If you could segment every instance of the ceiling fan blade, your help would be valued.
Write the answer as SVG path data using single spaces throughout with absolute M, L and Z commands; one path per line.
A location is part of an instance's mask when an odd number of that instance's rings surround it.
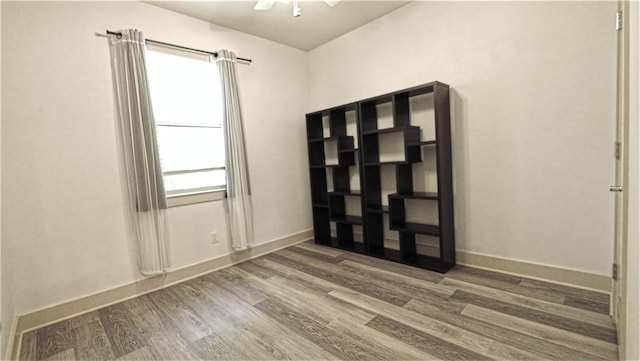
M 324 1 L 328 6 L 333 7 L 338 4 L 341 0 L 324 0 Z
M 274 1 L 275 0 L 258 0 L 255 6 L 254 5 L 254 10 L 269 10 L 272 8 Z

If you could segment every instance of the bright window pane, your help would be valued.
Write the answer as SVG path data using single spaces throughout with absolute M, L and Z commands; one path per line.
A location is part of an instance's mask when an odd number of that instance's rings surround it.
M 221 92 L 218 74 L 215 64 L 205 61 L 153 51 L 147 51 L 147 66 L 155 119 L 157 124 L 170 124 L 203 125 L 217 126 L 221 124 L 222 113 Z
M 181 193 L 178 191 L 191 190 L 223 189 L 226 183 L 224 170 L 214 170 L 212 171 L 199 172 L 171 175 L 164 175 L 165 188 L 168 194 L 175 193 Z
M 225 161 L 224 139 L 223 138 L 222 128 L 201 128 L 191 127 L 157 126 L 157 132 L 158 144 L 163 172 L 169 172 L 185 170 L 193 170 L 207 168 L 224 167 Z
M 193 58 L 190 53 L 183 56 L 148 49 L 146 56 L 152 102 L 157 132 L 158 145 L 167 194 L 176 194 L 215 189 L 225 189 L 225 170 L 212 168 L 223 168 L 225 161 L 224 137 L 221 126 L 222 112 L 222 99 L 217 67 L 205 57 Z

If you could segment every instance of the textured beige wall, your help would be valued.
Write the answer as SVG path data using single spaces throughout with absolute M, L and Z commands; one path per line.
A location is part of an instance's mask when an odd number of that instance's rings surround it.
M 607 189 L 614 176 L 612 152 L 614 140 L 616 39 L 612 24 L 616 2 L 427 2 L 412 3 L 347 34 L 310 52 L 310 111 L 345 103 L 435 80 L 447 83 L 452 87 L 455 198 L 457 249 L 464 251 L 609 276 L 613 257 L 613 198 Z
M 630 113 L 629 146 L 630 154 L 629 183 L 627 187 L 629 194 L 629 218 L 628 241 L 627 286 L 627 317 L 626 348 L 625 352 L 627 360 L 640 360 L 640 247 L 640 233 L 639 229 L 640 221 L 640 178 L 639 174 L 640 162 L 640 113 L 639 104 L 640 94 L 639 90 L 640 78 L 639 66 L 640 62 L 640 3 L 633 0 L 630 4 L 630 14 L 628 14 L 630 22 L 630 75 Z

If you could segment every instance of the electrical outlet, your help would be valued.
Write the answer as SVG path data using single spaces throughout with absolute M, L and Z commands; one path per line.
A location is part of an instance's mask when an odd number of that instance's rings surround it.
M 215 244 L 218 243 L 218 232 L 216 231 L 210 233 L 211 243 L 211 244 Z

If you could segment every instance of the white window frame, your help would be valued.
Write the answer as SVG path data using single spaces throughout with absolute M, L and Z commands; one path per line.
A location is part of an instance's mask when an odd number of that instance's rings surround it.
M 166 191 L 167 203 L 168 207 L 176 207 L 199 203 L 223 200 L 226 198 L 226 185 L 218 187 L 194 188 L 183 190 Z M 165 53 L 178 56 L 193 58 L 204 61 L 203 59 L 204 55 L 199 53 L 193 53 L 189 51 L 167 47 L 147 44 L 147 50 L 157 52 Z M 222 167 L 217 167 L 179 170 L 175 171 L 162 171 L 163 177 L 169 175 L 185 174 L 198 172 L 225 169 L 223 165 Z M 220 129 L 223 125 L 215 125 L 211 126 L 205 125 L 181 124 L 161 123 L 156 125 L 156 130 L 160 127 L 202 128 L 211 128 Z

